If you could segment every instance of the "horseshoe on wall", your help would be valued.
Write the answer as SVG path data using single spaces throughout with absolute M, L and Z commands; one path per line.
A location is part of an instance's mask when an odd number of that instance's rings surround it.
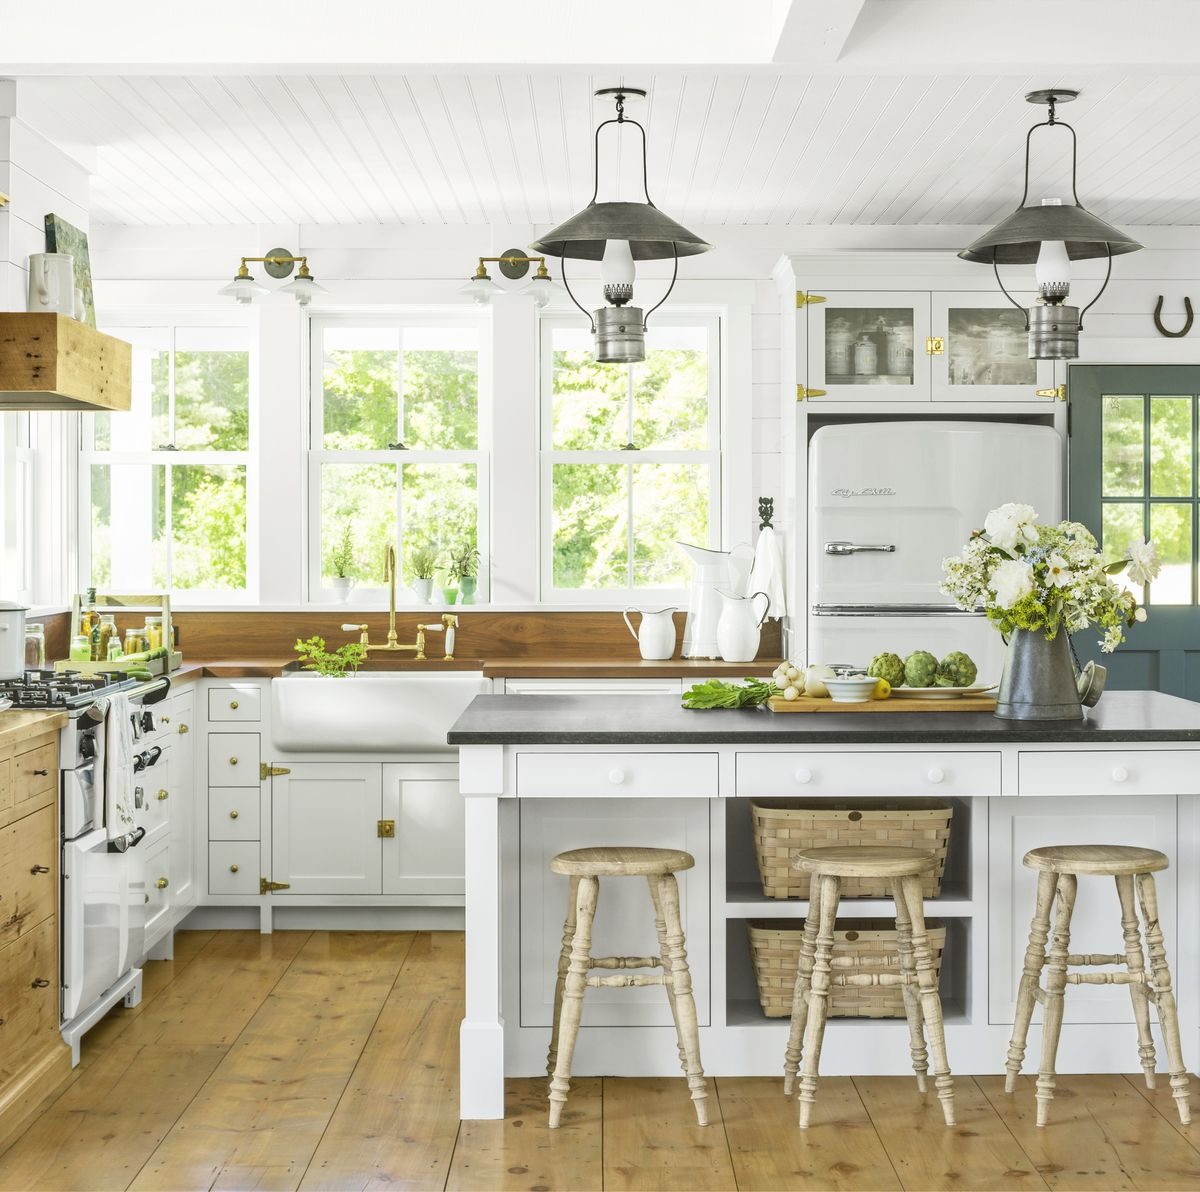
M 1186 318 L 1182 330 L 1172 331 L 1165 328 L 1161 320 L 1164 297 L 1160 295 L 1158 297 L 1153 317 L 1156 328 L 1162 336 L 1172 338 L 1180 338 L 1188 335 L 1193 326 L 1194 318 L 1193 308 L 1189 297 L 1184 296 L 1184 303 Z

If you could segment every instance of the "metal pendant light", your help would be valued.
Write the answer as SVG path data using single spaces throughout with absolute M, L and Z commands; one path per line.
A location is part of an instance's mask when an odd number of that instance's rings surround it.
M 1144 247 L 1123 232 L 1087 211 L 1079 201 L 1076 187 L 1077 141 L 1073 127 L 1056 118 L 1056 104 L 1073 101 L 1080 94 L 1076 89 L 1054 88 L 1027 93 L 1027 102 L 1048 106 L 1048 119 L 1031 127 L 1026 138 L 1024 191 L 1018 209 L 958 254 L 962 259 L 992 265 L 1002 293 L 1025 314 L 1030 359 L 1072 359 L 1078 356 L 1078 340 L 1083 316 L 1099 298 L 1110 280 L 1112 258 Z M 1073 204 L 1064 203 L 1059 199 L 1043 199 L 1040 205 L 1028 207 L 1030 143 L 1035 130 L 1046 127 L 1064 127 L 1072 136 L 1071 184 Z M 1102 288 L 1083 310 L 1064 304 L 1070 289 L 1070 260 L 1106 258 L 1108 265 Z M 999 264 L 1033 264 L 1042 301 L 1027 310 L 1004 287 L 999 273 Z
M 707 252 L 712 246 L 658 210 L 648 196 L 645 130 L 640 123 L 625 115 L 624 107 L 627 96 L 645 97 L 645 90 L 629 87 L 598 89 L 596 97 L 613 97 L 617 115 L 599 124 L 594 141 L 594 190 L 589 204 L 532 245 L 530 251 L 563 258 L 562 280 L 572 301 L 590 320 L 596 361 L 623 363 L 645 360 L 645 330 L 649 315 L 666 301 L 678 275 L 678 258 Z M 599 185 L 599 142 L 601 130 L 612 125 L 633 125 L 641 134 L 644 202 L 596 202 Z M 668 259 L 675 261 L 671 281 L 663 298 L 646 312 L 632 304 L 636 261 Z M 568 282 L 565 264 L 566 258 L 600 261 L 606 306 L 590 313 L 575 298 Z

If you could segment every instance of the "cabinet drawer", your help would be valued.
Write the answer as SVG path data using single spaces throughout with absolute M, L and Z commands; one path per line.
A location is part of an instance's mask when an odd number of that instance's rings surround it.
M 209 892 L 215 895 L 259 895 L 259 842 L 223 841 L 209 843 Z
M 58 973 L 58 936 L 56 919 L 50 918 L 0 951 L 0 1052 L 7 1073 L 18 1071 L 31 1059 L 51 1046 L 58 1031 L 60 996 Z
M 158 733 L 162 736 L 172 737 L 191 733 L 193 726 L 193 693 L 187 692 L 174 697 L 162 704 L 161 709 L 155 717 Z
M 517 794 L 524 797 L 682 797 L 709 798 L 717 795 L 717 754 L 595 753 L 559 753 L 519 754 L 517 758 Z
M 257 788 L 261 781 L 259 776 L 260 756 L 260 736 L 256 733 L 211 733 L 208 738 L 209 786 L 231 787 L 236 786 Z
M 54 806 L 46 806 L 24 817 L 0 832 L 0 946 L 6 945 L 29 931 L 55 912 L 58 850 Z
M 736 760 L 737 795 L 760 797 L 797 795 L 864 796 L 891 797 L 901 795 L 939 796 L 999 795 L 1001 775 L 1000 754 L 939 752 L 885 753 L 864 751 L 859 753 L 738 753 Z
M 161 844 L 151 850 L 144 859 L 145 889 L 146 900 L 145 907 L 145 922 L 146 946 L 151 947 L 161 933 L 164 919 L 172 903 L 171 876 L 169 841 L 164 840 Z
M 58 778 L 57 769 L 57 741 L 52 739 L 29 750 L 16 755 L 13 762 L 14 776 L 14 805 L 19 808 L 22 804 L 33 800 L 44 801 L 53 797 L 57 789 Z
M 1068 752 L 1020 752 L 1018 762 L 1018 791 L 1022 795 L 1183 794 L 1200 793 L 1200 751 L 1184 750 L 1131 750 Z
M 12 808 L 14 799 L 13 774 L 13 762 L 11 757 L 0 758 L 0 816 Z
M 211 788 L 209 792 L 209 839 L 214 841 L 255 840 L 260 839 L 260 791 L 249 788 Z
M 258 722 L 261 717 L 260 704 L 262 691 L 256 686 L 243 686 L 231 685 L 210 688 L 208 692 L 208 717 L 209 721 L 246 722 Z

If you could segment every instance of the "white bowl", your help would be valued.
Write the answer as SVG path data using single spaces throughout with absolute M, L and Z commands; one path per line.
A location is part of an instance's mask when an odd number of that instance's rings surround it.
M 875 677 L 868 676 L 831 677 L 824 680 L 833 702 L 854 703 L 869 701 L 872 693 L 878 681 Z

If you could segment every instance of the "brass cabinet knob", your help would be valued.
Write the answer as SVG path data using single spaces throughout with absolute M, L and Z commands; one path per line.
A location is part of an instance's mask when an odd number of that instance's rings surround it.
M 43 978 L 35 978 L 31 983 L 31 988 L 47 988 L 50 984 L 50 980 Z
M 239 813 L 236 809 L 229 812 L 229 819 L 235 820 L 239 818 Z
M 236 766 L 238 763 L 238 758 L 235 756 L 229 758 L 229 764 L 232 766 Z
M 163 723 L 167 724 L 171 723 L 171 717 L 163 714 L 160 718 Z
M 31 867 L 30 872 L 33 875 L 50 873 L 49 867 L 41 864 L 35 864 Z
M 169 884 L 167 877 L 159 877 L 155 883 L 157 889 L 162 890 L 167 888 Z
M 189 733 L 189 726 L 185 723 L 181 723 L 177 730 L 180 735 Z
M 231 873 L 237 873 L 239 870 L 239 866 L 235 863 L 231 864 L 229 868 Z
M 159 790 L 157 793 L 157 798 L 160 802 L 166 800 L 169 796 L 169 792 L 166 790 Z
M 232 700 L 228 703 L 231 710 L 237 710 L 239 706 L 238 700 Z

